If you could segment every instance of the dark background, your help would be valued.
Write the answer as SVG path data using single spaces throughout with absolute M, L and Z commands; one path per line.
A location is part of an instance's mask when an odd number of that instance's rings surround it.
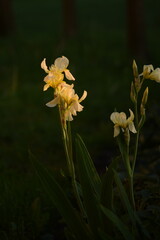
M 135 59 L 141 74 L 144 64 L 152 64 L 155 68 L 160 66 L 160 51 L 159 47 L 160 37 L 160 1 L 147 0 L 46 0 L 0 0 L 0 128 L 0 240 L 35 240 L 64 239 L 63 228 L 63 223 L 57 211 L 50 202 L 38 180 L 30 161 L 28 151 L 32 152 L 35 157 L 54 172 L 66 193 L 70 195 L 70 191 L 63 178 L 60 169 L 65 169 L 65 157 L 57 108 L 48 108 L 44 105 L 53 98 L 53 90 L 43 91 L 45 73 L 40 66 L 42 60 L 46 57 L 48 66 L 52 65 L 57 57 L 65 56 L 70 60 L 69 69 L 76 79 L 75 84 L 76 91 L 80 97 L 85 89 L 89 93 L 83 104 L 85 109 L 75 117 L 72 126 L 73 137 L 77 132 L 82 136 L 99 171 L 104 171 L 106 166 L 117 153 L 117 147 L 116 142 L 113 138 L 113 125 L 110 119 L 110 115 L 116 108 L 118 112 L 124 111 L 129 115 L 129 108 L 134 109 L 130 99 L 130 84 L 133 79 L 132 68 L 133 59 Z M 160 153 L 160 85 L 154 81 L 149 80 L 144 82 L 144 88 L 149 85 L 149 98 L 146 111 L 147 119 L 140 136 L 139 151 L 137 165 L 141 164 L 139 173 L 146 177 L 149 172 L 151 179 L 158 179 L 155 173 L 159 171 Z M 157 234 L 159 230 L 158 219 L 157 221 Z M 145 199 L 147 192 L 143 191 Z M 150 189 L 155 190 L 153 184 Z M 147 185 L 147 180 L 142 183 Z
M 11 1 L 1 0 L 0 57 L 0 77 L 1 81 L 0 100 L 1 123 L 0 148 L 1 168 L 7 170 L 11 167 L 28 169 L 29 165 L 28 158 L 28 150 L 32 151 L 38 159 L 55 164 L 60 163 L 64 157 L 57 108 L 47 108 L 44 104 L 53 98 L 52 88 L 43 93 L 43 80 L 45 73 L 40 67 L 41 60 L 46 57 L 48 67 L 52 64 L 56 58 L 65 55 L 70 61 L 69 69 L 76 78 L 75 88 L 80 97 L 85 89 L 89 93 L 83 104 L 85 110 L 77 115 L 72 123 L 73 135 L 77 132 L 82 135 L 95 161 L 110 157 L 110 150 L 114 148 L 113 131 L 113 126 L 109 118 L 115 108 L 119 111 L 125 111 L 129 114 L 128 109 L 133 107 L 129 99 L 130 93 L 130 86 L 132 79 L 132 61 L 136 58 L 140 73 L 144 64 L 152 64 L 157 68 L 160 63 L 159 43 L 160 39 L 160 32 L 159 1 L 152 2 L 148 0 L 134 1 L 114 0 L 110 1 L 100 0 L 52 1 L 30 0 L 26 1 L 18 0 Z M 145 84 L 150 86 L 149 112 L 158 116 L 160 95 L 160 89 L 157 83 L 149 81 Z

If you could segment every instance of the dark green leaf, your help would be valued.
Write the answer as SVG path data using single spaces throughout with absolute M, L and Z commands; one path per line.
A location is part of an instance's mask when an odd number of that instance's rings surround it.
M 99 230 L 99 234 L 101 239 L 104 240 L 113 240 L 113 238 L 100 229 Z
M 112 170 L 117 169 L 118 161 L 119 158 L 118 157 L 114 159 L 113 159 L 111 163 L 106 171 L 105 175 L 104 175 L 102 183 L 101 198 L 101 202 L 103 205 L 104 206 L 111 210 L 113 209 L 113 187 L 114 175 L 114 171 Z
M 89 163 L 88 156 L 88 155 L 84 146 L 79 136 L 77 136 L 76 141 L 77 163 L 79 172 L 79 176 L 80 182 L 82 189 L 84 203 L 88 219 L 89 224 L 92 231 L 97 238 L 98 234 L 98 230 L 101 226 L 101 219 L 99 205 L 99 196 L 96 195 L 94 183 L 97 184 L 97 172 L 95 177 L 94 174 L 95 170 L 93 168 L 91 163 Z
M 71 232 L 77 237 L 75 238 L 80 240 L 85 239 L 92 239 L 92 238 L 85 224 L 80 217 L 77 212 L 72 206 L 69 200 L 62 189 L 53 176 L 42 164 L 38 162 L 36 158 L 30 153 L 30 158 L 33 165 L 42 184 L 46 193 L 56 207 L 64 219 Z
M 129 216 L 132 223 L 135 228 L 136 231 L 138 231 L 137 226 L 138 223 L 138 227 L 141 232 L 148 238 L 150 238 L 150 237 L 147 231 L 143 226 L 138 216 L 134 210 L 132 208 L 127 195 L 123 185 L 122 184 L 122 183 L 119 177 L 117 172 L 114 170 L 115 177 L 115 181 L 119 190 L 121 197 L 122 202 L 124 205 L 127 211 Z
M 101 208 L 103 212 L 107 217 L 108 219 L 109 217 L 109 220 L 113 222 L 115 226 L 116 226 L 123 236 L 125 240 L 134 240 L 134 236 L 131 233 L 127 226 L 122 222 L 118 216 L 108 209 L 102 206 L 101 207 Z
M 101 185 L 101 180 L 98 174 L 93 162 L 89 153 L 81 137 L 77 133 L 77 137 L 76 140 L 78 143 L 81 149 L 81 153 L 83 156 L 84 161 L 85 165 L 85 168 L 87 172 L 88 177 L 90 180 L 90 184 L 91 182 L 92 187 L 97 195 L 100 197 Z

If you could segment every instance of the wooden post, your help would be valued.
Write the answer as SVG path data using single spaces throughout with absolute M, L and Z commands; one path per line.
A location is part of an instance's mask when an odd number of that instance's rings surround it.
M 13 13 L 11 0 L 0 0 L 0 36 L 4 36 L 9 34 L 13 32 L 14 28 L 14 24 Z
M 62 4 L 63 9 L 63 13 L 64 29 L 64 33 L 65 37 L 71 37 L 75 35 L 76 33 L 77 28 L 76 15 L 76 4 L 75 0 L 63 0 L 63 6 Z
M 146 59 L 148 55 L 147 45 L 146 40 L 145 24 L 144 11 L 144 4 L 143 0 L 127 0 L 127 18 L 128 38 L 128 43 L 129 51 L 131 55 L 132 58 Z

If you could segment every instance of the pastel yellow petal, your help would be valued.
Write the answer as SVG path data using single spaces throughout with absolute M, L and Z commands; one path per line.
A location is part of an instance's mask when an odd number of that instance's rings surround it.
M 110 117 L 110 119 L 114 124 L 118 123 L 119 115 L 119 113 L 117 112 L 113 112 Z
M 43 88 L 43 91 L 46 91 L 50 86 L 50 85 L 46 83 Z
M 131 109 L 129 109 L 130 115 L 130 117 L 126 120 L 130 121 L 133 121 L 134 119 L 134 115 Z
M 76 111 L 79 111 L 77 109 L 79 108 L 76 106 L 77 105 L 73 103 L 71 107 L 69 109 L 70 113 L 75 116 L 77 115 Z
M 126 121 L 126 114 L 124 112 L 120 112 L 119 117 L 121 119 L 123 120 L 121 121 Z
M 51 101 L 46 104 L 46 106 L 51 107 L 55 107 L 59 102 L 59 97 L 54 98 L 52 101 Z
M 79 103 L 83 101 L 87 96 L 87 91 L 84 91 L 82 96 L 79 100 Z
M 153 65 L 144 65 L 143 68 L 143 73 L 140 75 L 143 75 L 144 78 L 148 79 L 150 75 L 151 72 L 154 71 Z
M 74 120 L 73 119 L 71 112 L 68 110 L 65 112 L 65 120 L 70 121 Z
M 117 137 L 119 135 L 120 131 L 120 127 L 117 125 L 115 125 L 114 128 L 114 137 Z
M 55 66 L 58 70 L 63 71 L 68 67 L 69 63 L 69 61 L 66 57 L 62 56 L 62 57 L 57 58 L 54 63 Z
M 46 58 L 44 58 L 44 59 L 41 63 L 41 67 L 47 74 L 49 72 L 48 68 L 46 64 Z
M 125 113 L 123 112 L 122 111 L 119 115 L 119 120 L 118 121 L 120 122 L 118 122 L 120 126 L 125 127 L 126 123 L 126 119 L 127 121 L 126 117 L 127 118 Z
M 75 110 L 79 112 L 81 112 L 83 110 L 83 106 L 81 104 L 80 105 L 78 101 L 74 103 L 76 104 L 73 106 L 75 106 Z
M 129 130 L 133 133 L 137 133 L 137 131 L 136 130 L 133 122 L 130 122 L 128 126 Z
M 75 79 L 68 69 L 66 69 L 64 70 L 66 78 L 69 80 L 73 80 L 74 82 Z
M 143 72 L 147 71 L 145 70 L 149 71 L 153 71 L 154 70 L 153 65 L 149 64 L 151 65 L 144 65 L 143 68 Z
M 160 68 L 156 68 L 150 75 L 149 78 L 152 80 L 156 80 L 154 81 L 160 82 Z

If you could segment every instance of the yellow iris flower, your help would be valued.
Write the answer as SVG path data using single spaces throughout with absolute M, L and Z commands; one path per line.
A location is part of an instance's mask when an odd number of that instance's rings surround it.
M 51 101 L 46 104 L 49 107 L 53 107 L 59 104 L 61 110 L 61 114 L 65 122 L 66 121 L 72 121 L 73 119 L 72 115 L 75 116 L 77 115 L 77 112 L 81 112 L 83 110 L 83 106 L 80 103 L 85 99 L 87 95 L 87 91 L 84 91 L 84 92 L 81 98 L 79 100 L 79 97 L 76 93 L 75 95 L 75 91 L 73 88 L 73 83 L 72 85 L 64 84 L 65 85 L 61 85 L 55 94 L 55 98 Z
M 131 116 L 127 118 L 125 113 L 123 112 L 113 112 L 110 117 L 111 121 L 115 124 L 114 127 L 114 137 L 117 137 L 119 135 L 120 131 L 121 128 L 123 132 L 127 129 L 128 130 L 132 132 L 132 133 L 136 133 L 137 132 L 134 125 L 133 120 L 134 120 L 134 116 L 133 112 L 129 109 L 130 115 Z
M 144 78 L 147 79 L 155 80 L 156 82 L 160 83 L 160 68 L 158 68 L 154 69 L 153 66 L 154 65 L 144 65 L 143 68 L 143 73 L 139 75 L 142 76 L 142 74 Z
M 48 68 L 46 64 L 46 59 L 44 59 L 41 63 L 41 68 L 48 74 L 44 79 L 45 84 L 43 90 L 45 91 L 50 87 L 54 88 L 55 89 L 59 84 L 63 83 L 64 75 L 65 73 L 65 77 L 69 80 L 76 80 L 67 68 L 69 64 L 69 60 L 65 57 L 63 56 L 58 58 L 57 58 L 54 63 L 48 70 Z

